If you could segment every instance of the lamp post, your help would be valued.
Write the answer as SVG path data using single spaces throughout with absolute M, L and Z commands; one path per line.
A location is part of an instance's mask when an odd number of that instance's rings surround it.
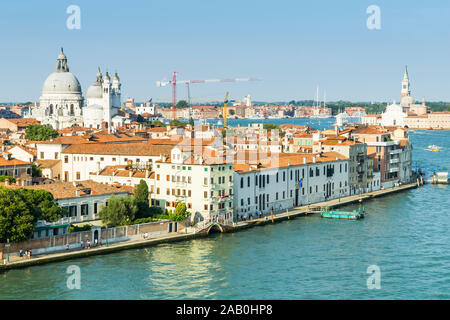
M 10 246 L 9 239 L 8 237 L 6 247 L 8 251 L 7 252 L 7 261 L 9 265 L 10 259 Z
M 106 247 L 108 247 L 108 227 L 106 224 Z

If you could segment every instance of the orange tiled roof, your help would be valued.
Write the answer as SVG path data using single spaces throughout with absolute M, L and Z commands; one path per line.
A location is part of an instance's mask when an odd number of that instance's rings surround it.
M 13 188 L 15 189 L 22 188 L 40 190 L 44 190 L 52 193 L 55 200 L 61 199 L 72 198 L 76 198 L 76 191 L 79 190 L 80 192 L 80 197 L 84 197 L 88 196 L 113 194 L 127 193 L 129 194 L 134 193 L 134 188 L 129 186 L 118 186 L 106 184 L 95 182 L 91 180 L 81 181 L 76 183 L 68 182 L 59 182 L 52 184 L 34 185 L 30 186 L 10 185 L 9 188 Z

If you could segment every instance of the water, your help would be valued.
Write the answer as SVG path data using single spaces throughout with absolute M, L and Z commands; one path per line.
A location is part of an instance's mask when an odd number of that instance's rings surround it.
M 450 248 L 449 244 L 450 214 L 449 188 L 445 186 L 426 185 L 422 188 L 408 191 L 366 202 L 367 217 L 360 221 L 348 221 L 321 219 L 318 215 L 306 217 L 236 233 L 215 235 L 210 238 L 119 252 L 114 254 L 93 257 L 9 271 L 0 275 L 0 299 L 450 299 Z M 423 169 L 450 171 L 450 131 L 419 131 L 410 135 L 414 145 L 414 165 Z M 81 267 L 81 290 L 69 290 L 66 285 L 67 277 L 66 270 L 71 264 Z M 369 290 L 366 283 L 368 276 L 367 269 L 370 265 L 377 265 L 381 270 L 381 290 Z M 431 144 L 435 144 L 444 148 L 438 153 L 424 150 Z M 346 209 L 357 208 L 354 204 Z

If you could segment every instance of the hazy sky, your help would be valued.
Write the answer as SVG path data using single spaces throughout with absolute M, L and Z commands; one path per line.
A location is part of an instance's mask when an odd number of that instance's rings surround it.
M 198 84 L 190 86 L 192 98 L 223 100 L 226 91 L 230 91 L 230 99 L 239 99 L 250 93 L 254 100 L 265 101 L 313 99 L 315 95 L 316 85 L 320 85 L 320 97 L 326 91 L 327 101 L 343 99 L 354 101 L 386 101 L 399 100 L 404 67 L 408 64 L 413 96 L 418 100 L 450 100 L 449 64 L 450 56 L 450 1 L 366 1 L 362 0 L 334 1 L 261 1 L 240 0 L 170 1 L 59 1 L 1 1 L 0 6 L 0 101 L 38 101 L 44 80 L 54 70 L 60 47 L 64 47 L 70 69 L 80 81 L 84 93 L 94 81 L 98 66 L 112 74 L 117 70 L 122 81 L 123 98 L 134 97 L 138 102 L 152 97 L 154 101 L 171 99 L 171 88 L 156 88 L 156 80 L 168 79 L 173 71 L 179 71 L 179 79 L 205 79 L 247 77 L 259 77 L 264 81 L 245 83 Z M 74 4 L 81 8 L 81 30 L 71 30 L 66 27 L 67 7 Z M 369 30 L 365 24 L 369 16 L 365 11 L 369 5 L 378 5 L 381 10 L 381 30 Z M 179 86 L 178 98 L 185 99 L 187 94 L 186 86 Z

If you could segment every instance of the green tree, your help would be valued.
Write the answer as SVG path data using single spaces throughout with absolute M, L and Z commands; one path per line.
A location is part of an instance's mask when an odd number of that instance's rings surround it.
M 150 216 L 149 207 L 149 199 L 148 201 L 149 195 L 148 186 L 146 182 L 144 180 L 140 180 L 140 182 L 138 185 L 134 196 L 138 210 L 136 217 L 138 219 L 142 218 L 146 218 Z
M 192 117 L 190 117 L 189 122 L 190 125 L 193 129 L 194 125 L 194 121 Z
M 135 218 L 138 208 L 135 200 L 133 196 L 119 197 L 121 196 L 111 196 L 108 202 L 108 206 L 104 206 L 99 213 L 99 215 L 103 223 L 110 227 L 125 225 L 130 224 Z
M 63 211 L 53 200 L 53 195 L 45 190 L 19 189 L 11 189 L 0 186 L 0 242 L 6 242 L 7 238 L 12 242 L 18 242 L 28 240 L 32 235 L 38 220 L 52 221 L 56 221 L 61 218 Z
M 26 128 L 25 132 L 27 141 L 28 140 L 39 141 L 43 141 L 52 139 L 58 137 L 58 131 L 54 130 L 51 126 L 45 125 L 40 125 L 36 124 L 34 125 L 30 125 Z
M 230 109 L 229 112 L 231 116 L 235 115 L 235 111 L 232 109 Z
M 169 123 L 170 126 L 173 127 L 186 127 L 187 123 L 185 122 L 180 121 L 175 119 L 176 120 L 171 120 Z
M 140 123 L 144 123 L 146 121 L 143 116 L 139 114 L 136 119 L 137 122 Z
M 176 104 L 176 108 L 178 109 L 182 109 L 190 107 L 189 106 L 189 105 L 185 100 L 181 100 Z
M 187 209 L 185 203 L 181 202 L 179 203 L 178 203 L 173 214 L 171 212 L 169 215 L 171 220 L 177 221 L 177 222 L 185 220 L 191 213 L 186 211 L 188 210 Z
M 150 125 L 153 127 L 165 127 L 165 124 L 162 122 L 158 120 L 153 120 L 155 121 L 152 121 Z
M 14 178 L 10 176 L 0 175 L 0 182 L 5 182 L 6 179 L 9 179 L 10 183 L 15 183 L 15 178 Z
M 32 177 L 42 177 L 42 172 L 41 168 L 37 167 L 34 163 L 32 166 Z

